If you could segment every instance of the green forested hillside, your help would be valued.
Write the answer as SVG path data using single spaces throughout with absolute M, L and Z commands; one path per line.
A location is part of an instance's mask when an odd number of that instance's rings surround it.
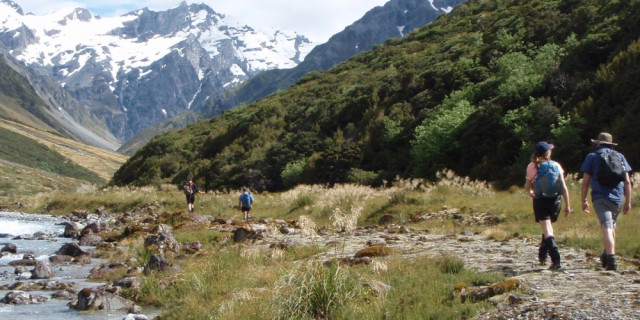
M 640 72 L 640 1 L 548 0 L 471 0 L 402 39 L 390 41 L 335 67 L 327 72 L 312 72 L 288 89 L 277 92 L 251 105 L 237 107 L 213 119 L 199 122 L 183 130 L 159 135 L 135 154 L 113 177 L 112 184 L 179 183 L 192 174 L 208 189 L 248 185 L 257 190 L 277 190 L 301 183 L 321 183 L 352 182 L 379 184 L 399 176 L 431 178 L 440 169 L 449 168 L 461 175 L 492 181 L 502 186 L 521 184 L 534 142 L 546 140 L 556 144 L 555 156 L 569 171 L 577 171 L 590 146 L 588 141 L 603 130 L 610 131 L 634 167 L 640 166 L 640 138 L 634 125 L 638 123 L 640 88 L 637 80 Z

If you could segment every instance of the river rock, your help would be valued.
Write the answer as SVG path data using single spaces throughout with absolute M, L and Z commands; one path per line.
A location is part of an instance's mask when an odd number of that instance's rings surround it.
M 4 253 L 5 252 L 15 254 L 17 253 L 17 246 L 14 244 L 8 243 L 10 244 L 5 244 L 0 251 L 0 252 Z
M 89 279 L 98 279 L 106 277 L 108 275 L 113 274 L 119 271 L 126 269 L 128 267 L 123 263 L 119 263 L 115 262 L 117 263 L 102 264 L 95 267 L 90 271 Z
M 89 253 L 82 249 L 81 249 L 79 245 L 75 243 L 66 243 L 56 252 L 57 254 L 68 255 L 73 257 L 77 257 L 83 255 L 88 255 Z
M 33 279 L 46 279 L 50 278 L 54 274 L 53 273 L 48 263 L 43 261 L 38 261 L 35 266 L 35 267 L 31 272 L 32 276 L 30 277 Z
M 147 320 L 150 319 L 146 316 L 142 314 L 137 314 L 129 313 L 122 319 L 125 320 Z
M 16 266 L 35 266 L 36 262 L 36 260 L 34 259 L 22 259 L 18 260 L 15 260 L 8 263 L 10 265 L 15 267 Z
M 98 246 L 102 241 L 102 237 L 92 234 L 86 234 L 81 237 L 79 243 L 80 246 Z
M 63 233 L 63 237 L 69 238 L 73 238 L 77 237 L 80 233 L 81 226 L 79 223 L 75 222 L 69 222 L 65 223 L 65 228 Z
M 192 254 L 196 253 L 202 249 L 202 244 L 198 241 L 194 241 L 196 242 L 188 242 L 184 244 L 184 251 L 185 251 Z
M 135 304 L 131 301 L 106 291 L 94 288 L 86 288 L 79 291 L 77 300 L 69 303 L 69 307 L 78 311 L 99 310 L 127 310 Z
M 150 271 L 163 271 L 167 269 L 170 265 L 168 261 L 164 259 L 164 258 L 157 255 L 152 255 L 149 260 L 145 266 L 145 273 L 147 273 Z
M 33 296 L 23 291 L 11 291 L 6 294 L 4 298 L 0 300 L 0 302 L 7 304 L 21 305 L 30 304 L 35 304 L 47 302 L 48 298 L 41 296 Z
M 151 235 L 145 238 L 144 245 L 147 249 L 152 246 L 155 246 L 159 251 L 163 252 L 167 250 L 177 253 L 180 251 L 180 245 L 171 233 L 165 232 L 161 232 L 156 235 Z

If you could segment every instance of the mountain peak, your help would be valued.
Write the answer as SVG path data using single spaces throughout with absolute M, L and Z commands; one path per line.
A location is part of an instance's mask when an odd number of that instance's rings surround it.
M 5 5 L 12 9 L 21 15 L 24 15 L 22 9 L 19 5 L 14 2 L 10 0 L 0 0 L 0 5 L 4 4 Z M 5 10 L 0 10 L 0 12 L 4 11 Z

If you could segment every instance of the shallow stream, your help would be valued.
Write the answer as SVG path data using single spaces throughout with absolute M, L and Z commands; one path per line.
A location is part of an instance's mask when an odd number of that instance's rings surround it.
M 18 281 L 17 277 L 14 272 L 15 268 L 7 264 L 12 261 L 21 259 L 24 253 L 33 252 L 38 260 L 48 261 L 49 256 L 54 254 L 64 244 L 73 240 L 61 236 L 64 230 L 63 220 L 50 216 L 9 212 L 0 212 L 0 248 L 9 243 L 15 244 L 17 248 L 17 254 L 11 254 L 0 256 L 0 285 L 12 284 Z M 31 320 L 53 320 L 62 319 L 66 320 L 91 319 L 119 320 L 124 318 L 127 310 L 106 312 L 79 312 L 68 307 L 69 300 L 51 299 L 52 291 L 28 291 L 33 296 L 49 297 L 48 301 L 40 304 L 18 305 L 7 304 L 0 302 L 0 319 Z M 97 259 L 92 259 L 92 263 L 84 266 L 78 265 L 50 265 L 54 275 L 50 280 L 76 284 L 81 287 L 97 287 L 104 283 L 90 282 L 86 279 L 91 269 L 101 261 Z M 44 240 L 15 240 L 16 236 L 29 235 L 44 231 L 53 231 L 59 236 Z M 0 300 L 10 291 L 0 290 Z M 21 280 L 25 281 L 43 281 L 41 280 Z M 34 267 L 28 267 L 31 271 Z

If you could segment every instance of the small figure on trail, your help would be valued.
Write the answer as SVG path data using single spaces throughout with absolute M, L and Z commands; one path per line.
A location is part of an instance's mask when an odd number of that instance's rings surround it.
M 613 142 L 612 135 L 606 132 L 601 132 L 596 139 L 590 141 L 597 146 L 595 150 L 587 155 L 580 170 L 583 174 L 583 179 L 581 189 L 582 208 L 584 212 L 590 212 L 587 196 L 589 187 L 591 187 L 591 199 L 601 225 L 604 249 L 600 257 L 602 266 L 608 270 L 616 270 L 617 266 L 615 254 L 616 226 L 618 217 L 621 209 L 625 215 L 631 210 L 632 185 L 629 178 L 630 166 L 623 154 L 612 149 L 617 144 Z
M 194 209 L 195 195 L 197 193 L 203 193 L 205 192 L 199 191 L 197 184 L 194 183 L 192 178 L 188 178 L 188 179 L 187 183 L 183 186 L 183 190 L 186 196 L 187 204 L 189 213 L 193 213 Z
M 565 216 L 572 212 L 563 169 L 559 163 L 551 160 L 551 153 L 554 146 L 542 140 L 536 144 L 534 152 L 532 156 L 532 160 L 528 165 L 526 171 L 526 181 L 525 188 L 527 192 L 533 199 L 533 209 L 535 217 L 535 221 L 538 222 L 542 230 L 542 240 L 538 254 L 540 265 L 545 265 L 547 256 L 551 257 L 552 264 L 549 269 L 556 270 L 561 267 L 560 260 L 560 256 L 554 236 L 552 223 L 557 221 L 562 205 L 562 198 L 564 198 L 565 206 Z
M 254 201 L 253 197 L 249 191 L 246 187 L 242 189 L 243 193 L 239 196 L 239 200 L 240 206 L 244 216 L 244 220 L 248 220 L 251 218 L 250 213 L 251 208 Z

